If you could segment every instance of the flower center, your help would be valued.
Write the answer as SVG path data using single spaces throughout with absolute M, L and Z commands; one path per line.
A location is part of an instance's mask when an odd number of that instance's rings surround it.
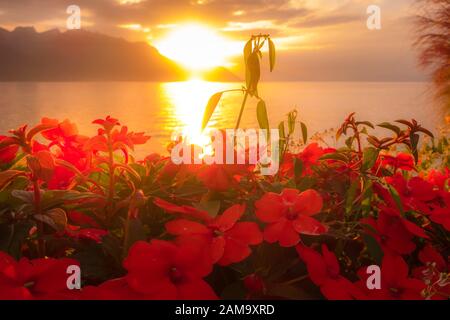
M 172 267 L 169 271 L 169 275 L 171 282 L 176 284 L 177 283 L 181 282 L 183 278 L 183 276 L 180 270 L 175 267 Z
M 298 215 L 298 213 L 293 211 L 293 209 L 294 208 L 290 207 L 289 206 L 288 211 L 286 214 L 286 218 L 289 220 L 293 220 L 297 219 Z

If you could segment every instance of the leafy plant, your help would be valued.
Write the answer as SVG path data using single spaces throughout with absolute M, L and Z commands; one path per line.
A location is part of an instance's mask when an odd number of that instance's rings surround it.
M 260 80 L 261 70 L 262 49 L 267 42 L 269 54 L 269 61 L 270 71 L 272 72 L 275 66 L 276 56 L 276 51 L 275 46 L 269 35 L 258 34 L 260 35 L 253 35 L 247 42 L 244 47 L 243 53 L 245 68 L 245 78 L 246 82 L 242 89 L 236 89 L 228 90 L 216 93 L 210 98 L 204 112 L 202 124 L 202 130 L 206 127 L 223 94 L 228 92 L 239 91 L 243 92 L 244 95 L 235 128 L 239 128 L 244 109 L 249 96 L 257 98 L 259 100 L 257 110 L 257 118 L 261 128 L 266 129 L 268 128 L 268 118 L 265 103 L 258 95 L 258 85 Z

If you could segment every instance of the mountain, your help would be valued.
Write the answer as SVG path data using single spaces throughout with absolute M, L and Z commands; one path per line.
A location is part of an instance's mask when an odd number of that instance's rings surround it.
M 203 74 L 202 76 L 204 80 L 209 81 L 230 82 L 243 81 L 239 77 L 226 68 L 224 67 L 217 67 L 213 69 L 204 73 Z
M 122 39 L 82 30 L 72 30 L 61 32 L 55 29 L 39 33 L 32 27 L 18 27 L 11 32 L 0 28 L 0 81 L 173 81 L 186 79 L 188 73 L 174 62 L 163 56 L 153 47 L 143 42 L 132 43 Z

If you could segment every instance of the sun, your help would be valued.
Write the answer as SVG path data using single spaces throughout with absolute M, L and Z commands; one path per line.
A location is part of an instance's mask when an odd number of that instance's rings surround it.
M 198 24 L 190 24 L 176 27 L 161 39 L 154 41 L 153 45 L 165 56 L 179 63 L 191 71 L 205 71 L 220 66 L 227 66 L 229 63 L 227 59 L 236 54 L 236 44 L 232 41 L 221 36 L 212 29 L 206 26 Z

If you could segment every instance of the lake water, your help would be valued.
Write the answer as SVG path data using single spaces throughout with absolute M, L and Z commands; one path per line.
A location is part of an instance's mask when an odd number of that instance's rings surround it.
M 90 134 L 95 132 L 97 126 L 91 124 L 92 120 L 110 115 L 117 118 L 134 131 L 144 131 L 153 137 L 146 147 L 145 153 L 152 151 L 162 152 L 173 131 L 182 128 L 193 133 L 199 131 L 204 108 L 210 96 L 217 91 L 240 88 L 241 83 L 214 83 L 197 80 L 183 82 L 161 83 L 126 82 L 78 83 L 0 83 L 0 134 L 4 134 L 10 129 L 24 123 L 35 124 L 44 116 L 62 119 L 67 118 L 77 123 L 81 133 Z M 307 124 L 309 132 L 317 132 L 338 126 L 349 113 L 355 111 L 359 119 L 372 121 L 376 123 L 404 118 L 408 119 L 415 118 L 426 127 L 435 131 L 443 122 L 443 111 L 433 105 L 429 83 L 397 83 L 327 82 L 270 82 L 260 84 L 259 92 L 266 102 L 272 127 L 276 128 L 280 121 L 286 119 L 286 114 L 295 107 L 299 112 L 299 119 Z M 232 92 L 224 95 L 211 121 L 211 126 L 223 128 L 234 128 L 243 95 L 239 92 Z M 257 128 L 256 113 L 256 101 L 252 98 L 247 105 L 241 126 Z

